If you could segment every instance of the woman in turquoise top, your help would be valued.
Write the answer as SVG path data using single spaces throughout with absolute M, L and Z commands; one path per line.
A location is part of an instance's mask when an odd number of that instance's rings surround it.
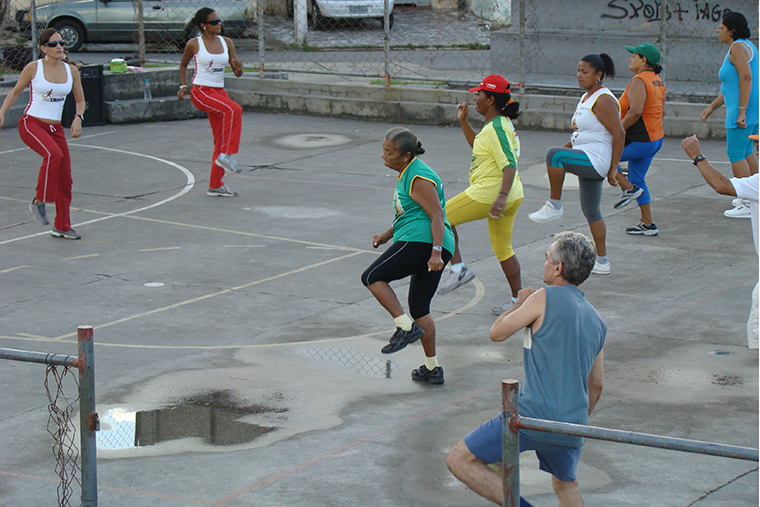
M 383 353 L 395 352 L 420 339 L 425 355 L 425 364 L 412 371 L 412 379 L 437 384 L 444 383 L 443 370 L 437 361 L 435 342 L 435 325 L 430 313 L 430 303 L 436 291 L 443 270 L 455 250 L 453 233 L 445 215 L 445 202 L 443 185 L 437 174 L 417 157 L 425 152 L 414 133 L 404 127 L 395 127 L 386 133 L 383 143 L 383 158 L 385 166 L 399 173 L 393 200 L 395 216 L 392 226 L 384 232 L 373 237 L 373 247 L 376 248 L 392 239 L 393 243 L 362 275 L 362 282 L 393 318 L 397 328 L 388 345 L 382 348 Z M 405 313 L 389 282 L 411 276 L 408 300 L 410 317 Z
M 759 114 L 758 49 L 748 39 L 751 34 L 746 18 L 739 12 L 729 12 L 723 15 L 722 21 L 717 30 L 719 41 L 730 46 L 718 75 L 721 82 L 721 93 L 701 114 L 702 121 L 706 121 L 715 110 L 725 104 L 726 108 L 726 123 L 727 153 L 732 166 L 733 176 L 739 178 L 747 177 L 758 172 L 758 161 L 754 153 L 752 140 L 748 136 L 758 134 Z M 724 212 L 725 216 L 733 218 L 750 218 L 750 202 L 742 199 L 734 199 L 734 208 Z

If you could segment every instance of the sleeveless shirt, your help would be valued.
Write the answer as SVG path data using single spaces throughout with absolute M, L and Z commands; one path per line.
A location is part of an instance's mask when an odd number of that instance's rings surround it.
M 739 76 L 735 66 L 729 61 L 730 49 L 724 59 L 718 75 L 721 82 L 721 90 L 726 108 L 726 121 L 725 125 L 726 129 L 738 128 L 736 122 L 739 110 L 740 84 Z M 749 102 L 746 111 L 746 122 L 747 126 L 759 124 L 759 106 L 758 97 L 759 93 L 758 72 L 758 51 L 752 42 L 745 39 L 737 39 L 731 45 L 740 43 L 751 53 L 749 63 L 752 75 L 752 82 Z
M 586 92 L 580 100 L 572 119 L 572 126 L 574 131 L 571 137 L 572 148 L 581 150 L 588 156 L 595 169 L 602 177 L 606 176 L 610 168 L 612 153 L 612 135 L 598 119 L 592 109 L 598 99 L 603 95 L 608 95 L 612 97 L 620 110 L 620 106 L 616 98 L 608 88 L 602 87 L 590 96 Z
M 626 132 L 626 145 L 632 142 L 651 142 L 664 138 L 664 133 L 662 123 L 664 110 L 666 87 L 660 76 L 653 71 L 647 70 L 636 75 L 628 85 L 619 102 L 622 113 L 620 120 L 624 119 L 630 108 L 628 97 L 628 91 L 634 79 L 640 78 L 646 87 L 646 97 L 644 107 L 640 117 Z
M 203 42 L 202 35 L 197 38 L 199 45 L 198 51 L 194 56 L 194 62 L 195 66 L 192 84 L 217 88 L 224 88 L 224 75 L 225 67 L 229 62 L 229 53 L 224 37 L 219 36 L 223 49 L 223 53 L 219 54 L 213 54 L 208 52 Z
M 73 84 L 73 80 L 69 64 L 64 62 L 67 74 L 67 79 L 65 83 L 52 83 L 47 81 L 44 76 L 44 65 L 42 59 L 38 59 L 36 73 L 30 84 L 30 101 L 24 113 L 32 117 L 56 121 L 61 121 L 64 104 L 67 95 L 71 92 Z

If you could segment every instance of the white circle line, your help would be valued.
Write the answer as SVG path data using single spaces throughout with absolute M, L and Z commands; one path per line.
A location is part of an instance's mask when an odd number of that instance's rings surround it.
M 195 181 L 194 175 L 186 168 L 176 163 L 155 156 L 138 153 L 112 148 L 90 145 L 73 144 L 72 142 L 71 146 L 104 150 L 119 153 L 147 158 L 163 163 L 178 169 L 184 173 L 187 179 L 187 182 L 180 192 L 163 200 L 144 207 L 120 213 L 114 214 L 75 224 L 77 226 L 86 225 L 114 218 L 138 213 L 167 203 L 187 193 L 194 187 Z M 49 234 L 49 230 L 0 242 L 0 246 L 6 244 L 43 235 Z

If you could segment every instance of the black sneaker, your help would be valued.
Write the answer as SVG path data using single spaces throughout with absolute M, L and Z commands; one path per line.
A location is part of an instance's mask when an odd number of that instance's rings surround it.
M 71 229 L 67 231 L 60 231 L 54 228 L 51 231 L 51 235 L 54 237 L 72 240 L 77 240 L 81 239 L 81 235 L 78 234 L 75 230 Z
M 418 340 L 425 334 L 421 327 L 417 323 L 413 323 L 410 331 L 405 331 L 400 328 L 397 328 L 388 345 L 384 346 L 381 350 L 382 353 L 387 354 L 395 352 L 404 348 L 409 344 Z
M 659 232 L 657 227 L 654 221 L 651 225 L 647 225 L 640 221 L 636 226 L 630 227 L 626 229 L 626 233 L 631 235 L 635 235 L 656 236 Z
M 426 381 L 432 384 L 444 384 L 444 373 L 441 366 L 436 366 L 433 370 L 429 370 L 424 364 L 417 369 L 414 369 L 411 374 L 412 380 L 419 381 Z
M 39 222 L 44 225 L 48 225 L 49 222 L 46 216 L 45 202 L 34 202 L 34 199 L 29 205 L 29 209 L 35 219 Z
M 628 205 L 632 200 L 637 198 L 641 196 L 643 192 L 643 189 L 633 184 L 633 188 L 630 190 L 623 190 L 621 198 L 614 206 L 615 209 L 620 209 Z

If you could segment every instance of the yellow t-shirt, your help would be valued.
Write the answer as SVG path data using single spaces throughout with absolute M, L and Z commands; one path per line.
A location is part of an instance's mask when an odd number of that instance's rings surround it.
M 494 202 L 498 196 L 501 189 L 504 168 L 512 166 L 516 170 L 513 183 L 505 202 L 510 202 L 524 198 L 523 188 L 517 170 L 520 147 L 519 139 L 510 119 L 501 114 L 487 123 L 476 136 L 473 144 L 472 157 L 469 174 L 470 185 L 465 191 L 466 195 L 477 202 L 490 204 Z

